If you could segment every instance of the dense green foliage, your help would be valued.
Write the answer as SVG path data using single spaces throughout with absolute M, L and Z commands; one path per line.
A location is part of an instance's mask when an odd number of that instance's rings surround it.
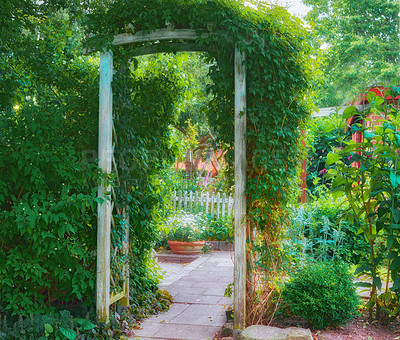
M 369 304 L 370 318 L 372 320 L 372 311 L 377 299 L 377 291 L 382 290 L 382 282 L 379 273 L 379 267 L 386 267 L 384 274 L 386 283 L 384 287 L 385 293 L 392 291 L 399 295 L 400 289 L 400 245 L 398 241 L 400 226 L 399 194 L 400 190 L 400 156 L 398 150 L 400 143 L 400 130 L 399 107 L 386 99 L 390 96 L 395 96 L 399 94 L 400 88 L 394 86 L 385 91 L 384 99 L 373 92 L 366 94 L 370 106 L 361 112 L 354 106 L 349 107 L 344 111 L 343 120 L 355 115 L 359 118 L 356 123 L 349 127 L 352 133 L 360 131 L 363 137 L 362 142 L 348 141 L 340 141 L 342 146 L 327 156 L 327 163 L 336 165 L 328 173 L 333 179 L 332 185 L 333 197 L 346 195 L 352 215 L 362 220 L 358 233 L 363 234 L 369 245 L 369 252 L 359 264 L 355 274 L 367 274 L 371 279 L 372 283 L 362 283 L 367 287 L 372 287 L 371 299 Z M 371 115 L 375 115 L 380 119 L 376 121 L 371 119 Z M 393 280 L 393 287 L 389 290 L 389 280 Z
M 0 271 L 2 279 L 0 290 L 0 308 L 10 313 L 40 313 L 53 306 L 74 304 L 79 301 L 89 305 L 93 302 L 93 292 L 95 281 L 94 270 L 96 243 L 96 189 L 99 176 L 96 164 L 85 160 L 85 150 L 91 149 L 96 135 L 96 118 L 97 102 L 91 98 L 97 86 L 96 65 L 77 56 L 77 41 L 72 38 L 69 29 L 75 22 L 64 12 L 59 12 L 49 18 L 43 19 L 40 25 L 35 25 L 35 20 L 31 18 L 31 28 L 24 31 L 24 38 L 20 38 L 14 58 L 9 58 L 18 74 L 19 83 L 3 89 L 0 106 L 0 218 L 3 226 L 0 230 Z M 18 48 L 26 48 L 25 54 L 18 54 Z
M 174 191 L 181 191 L 196 192 L 199 188 L 198 183 L 193 180 L 189 180 L 187 173 L 181 170 L 177 170 L 173 168 L 169 168 L 162 171 L 159 176 L 160 180 L 165 187 L 168 196 L 172 196 Z
M 204 231 L 204 240 L 221 241 L 233 241 L 233 232 L 234 234 L 233 226 L 234 222 L 233 220 L 233 216 L 223 216 L 219 217 L 219 218 L 215 216 L 211 217 L 212 216 L 207 216 L 208 222 L 206 227 Z
M 18 322 L 14 323 L 14 327 L 8 327 L 6 322 L 3 319 L 3 324 L 0 328 L 0 339 L 17 340 L 21 340 L 36 339 L 40 340 L 53 339 L 76 339 L 77 336 L 82 337 L 86 340 L 97 339 L 103 338 L 101 331 L 98 326 L 92 323 L 88 319 L 78 318 L 73 318 L 69 311 L 64 310 L 56 315 L 52 314 L 44 315 L 31 315 L 25 318 L 20 315 Z
M 16 9 L 12 29 L 5 34 L 1 51 L 0 126 L 0 219 L 4 225 L 0 232 L 0 271 L 2 279 L 0 290 L 0 313 L 13 314 L 43 313 L 62 308 L 79 308 L 79 315 L 94 308 L 95 289 L 97 188 L 101 176 L 97 167 L 98 91 L 98 58 L 82 56 L 80 16 L 70 9 L 60 10 L 62 3 L 51 2 L 41 5 L 28 4 L 19 10 L 16 3 L 7 1 Z M 159 278 L 149 254 L 156 235 L 149 222 L 153 217 L 153 211 L 162 197 L 155 174 L 173 160 L 169 124 L 175 121 L 174 105 L 178 86 L 166 71 L 158 73 L 144 69 L 136 79 L 130 73 L 122 80 L 137 90 L 125 98 L 115 96 L 114 110 L 121 118 L 114 121 L 119 132 L 116 153 L 122 185 L 113 174 L 109 177 L 122 204 L 129 204 L 131 227 L 131 252 L 128 259 L 131 263 L 131 304 L 137 309 L 160 308 L 152 301 L 160 296 L 156 288 Z M 120 255 L 125 225 L 118 210 L 114 215 L 115 227 L 112 232 L 112 269 L 118 287 L 120 283 L 122 265 L 127 259 Z M 153 100 L 151 107 L 146 101 L 158 85 L 158 101 Z M 118 82 L 124 72 L 118 72 L 113 85 L 118 89 Z M 134 99 L 136 106 L 128 105 Z
M 383 0 L 365 0 L 361 1 L 345 0 L 304 0 L 304 3 L 312 8 L 306 17 L 319 39 L 318 44 L 321 48 L 321 53 L 324 58 L 321 73 L 321 83 L 317 91 L 317 104 L 321 107 L 340 105 L 362 92 L 372 83 L 385 82 L 399 82 L 398 68 L 399 64 L 399 54 L 400 48 L 398 35 L 399 29 L 399 1 Z
M 307 189 L 309 194 L 313 197 L 318 198 L 321 193 L 325 191 L 325 187 L 330 187 L 331 181 L 330 179 L 326 178 L 326 173 L 332 166 L 326 165 L 326 158 L 329 152 L 331 152 L 332 148 L 340 146 L 337 140 L 340 134 L 344 140 L 346 134 L 345 123 L 336 112 L 332 112 L 330 116 L 326 117 L 319 117 L 311 119 L 308 124 L 307 137 L 308 146 L 307 157 Z
M 290 311 L 296 315 L 302 317 L 312 324 L 315 329 L 325 329 L 328 327 L 336 327 L 346 323 L 356 316 L 359 299 L 353 283 L 353 276 L 349 272 L 349 268 L 343 264 L 331 262 L 317 262 L 313 263 L 308 263 L 291 277 L 290 281 L 286 283 L 283 292 L 283 299 L 284 303 L 288 304 Z
M 324 260 L 335 260 L 340 259 L 348 263 L 358 264 L 368 251 L 369 247 L 368 242 L 357 234 L 360 227 L 360 222 L 353 215 L 352 223 L 349 222 L 346 204 L 343 199 L 332 200 L 331 196 L 325 193 L 325 196 L 321 196 L 317 201 L 305 204 L 294 209 L 288 234 L 289 235 L 288 250 L 291 254 L 292 259 L 296 263 L 300 263 L 307 259 Z

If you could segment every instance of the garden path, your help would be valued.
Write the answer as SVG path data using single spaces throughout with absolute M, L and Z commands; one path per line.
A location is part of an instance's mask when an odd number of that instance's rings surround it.
M 197 259 L 189 264 L 173 263 L 160 263 L 161 269 L 167 273 L 159 288 L 169 291 L 174 300 L 168 311 L 151 317 L 142 322 L 139 330 L 135 330 L 135 335 L 132 339 L 181 339 L 190 340 L 199 339 L 203 340 L 212 339 L 226 321 L 225 310 L 233 303 L 233 299 L 224 297 L 225 288 L 233 281 L 233 253 L 226 251 L 214 251 L 210 254 L 203 254 Z

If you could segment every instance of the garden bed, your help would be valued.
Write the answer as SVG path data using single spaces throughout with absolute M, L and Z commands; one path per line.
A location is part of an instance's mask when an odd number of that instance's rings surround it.
M 314 340 L 346 340 L 350 339 L 361 340 L 389 340 L 400 339 L 400 321 L 397 319 L 386 327 L 381 326 L 374 322 L 369 325 L 367 313 L 362 315 L 346 325 L 335 329 L 329 329 L 324 331 L 312 330 Z M 298 317 L 277 317 L 271 324 L 271 326 L 286 328 L 294 326 L 313 329 L 305 320 Z
M 391 340 L 400 339 L 400 320 L 397 319 L 386 327 L 382 327 L 375 323 L 369 324 L 367 315 L 363 315 L 355 319 L 351 322 L 344 326 L 334 329 L 325 330 L 325 331 L 312 330 L 313 338 L 315 340 L 352 340 L 350 339 L 359 340 Z M 271 326 L 283 328 L 292 327 L 312 328 L 305 320 L 298 317 L 283 317 L 281 318 L 276 318 L 271 324 Z M 213 340 L 218 340 L 223 339 L 219 333 Z

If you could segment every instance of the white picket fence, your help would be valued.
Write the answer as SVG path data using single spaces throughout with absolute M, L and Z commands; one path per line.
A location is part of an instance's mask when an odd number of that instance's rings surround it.
M 200 192 L 191 193 L 179 191 L 178 192 L 174 191 L 173 197 L 172 197 L 174 209 L 177 210 L 182 210 L 193 213 L 203 212 L 208 215 L 219 217 L 228 216 L 232 214 L 233 212 L 234 199 L 224 193 L 222 194 L 218 193 Z

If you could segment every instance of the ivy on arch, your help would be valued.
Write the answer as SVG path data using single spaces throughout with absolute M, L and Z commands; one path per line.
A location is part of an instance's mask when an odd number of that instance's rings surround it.
M 308 33 L 299 20 L 292 17 L 282 8 L 265 6 L 247 6 L 235 1 L 191 0 L 187 1 L 175 0 L 162 1 L 158 0 L 114 0 L 88 10 L 87 21 L 88 47 L 93 50 L 113 50 L 115 63 L 125 63 L 136 55 L 152 51 L 175 52 L 179 50 L 198 50 L 207 51 L 207 57 L 217 62 L 209 71 L 214 84 L 210 89 L 215 96 L 210 104 L 208 119 L 217 132 L 217 138 L 229 146 L 228 159 L 233 174 L 234 160 L 234 104 L 235 100 L 234 71 L 235 47 L 248 58 L 243 63 L 246 69 L 246 94 L 247 100 L 246 117 L 247 127 L 245 133 L 247 141 L 246 146 L 247 167 L 246 172 L 246 221 L 239 221 L 247 224 L 247 253 L 248 273 L 253 272 L 247 278 L 247 323 L 254 323 L 269 317 L 265 304 L 260 304 L 273 288 L 274 270 L 280 269 L 283 260 L 278 255 L 285 207 L 296 194 L 295 178 L 298 174 L 298 165 L 302 150 L 299 142 L 301 131 L 310 112 L 310 104 L 307 100 L 312 72 L 312 49 L 308 42 Z M 129 39 L 135 35 L 146 34 L 146 39 L 117 49 L 113 46 L 121 39 Z M 174 37 L 173 31 L 192 30 L 195 34 L 195 39 Z M 167 37 L 149 41 L 148 36 L 158 33 L 166 32 Z M 257 283 L 262 283 L 261 293 Z

